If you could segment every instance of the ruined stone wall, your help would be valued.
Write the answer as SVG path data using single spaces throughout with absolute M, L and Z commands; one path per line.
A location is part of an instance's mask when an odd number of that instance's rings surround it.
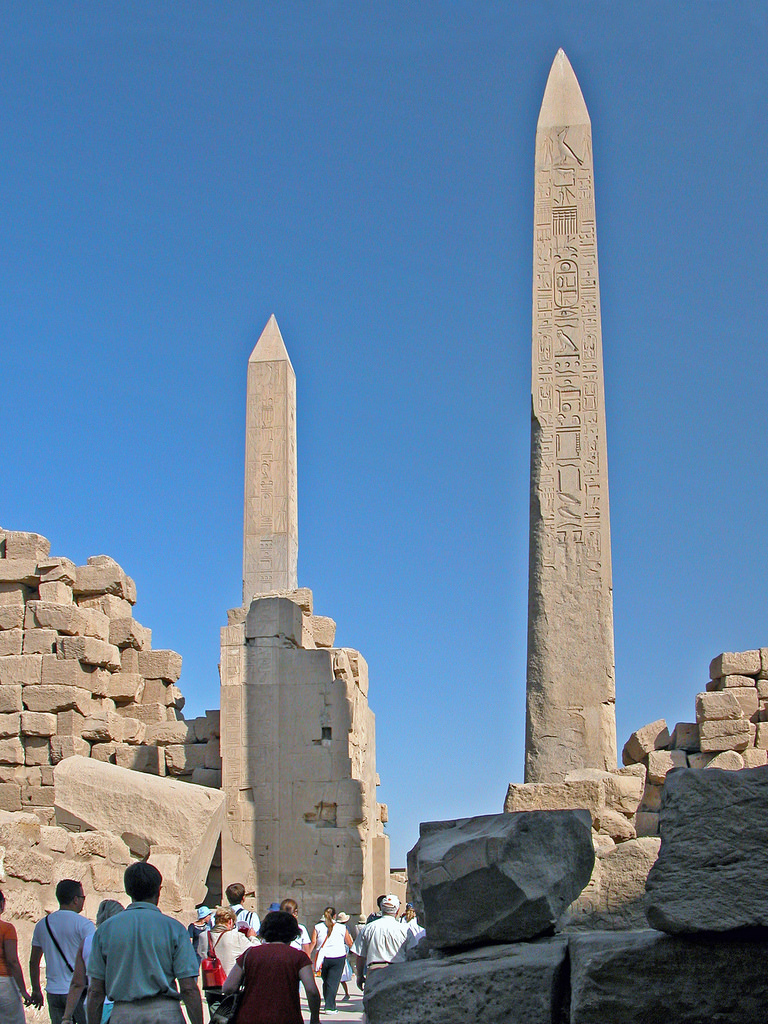
M 217 710 L 189 722 L 182 719 L 184 699 L 177 685 L 181 670 L 181 655 L 169 650 L 151 650 L 151 631 L 132 618 L 137 587 L 114 560 L 100 554 L 79 567 L 65 557 L 50 557 L 50 542 L 39 534 L 0 530 L 0 810 L 32 810 L 45 825 L 54 819 L 53 765 L 75 754 L 158 775 L 169 775 L 207 786 L 219 787 L 221 778 Z
M 376 801 L 375 736 L 374 716 L 367 704 L 368 674 L 366 662 L 357 651 L 333 647 L 336 626 L 329 618 L 312 615 L 312 592 L 304 589 L 281 595 L 259 597 L 247 607 L 229 612 L 229 625 L 222 629 L 221 686 L 221 736 L 228 825 L 221 842 L 224 878 L 237 878 L 254 891 L 259 908 L 288 896 L 296 899 L 306 920 L 316 921 L 328 903 L 353 915 L 371 911 L 377 894 L 387 890 L 389 875 L 389 848 L 383 825 L 387 809 Z

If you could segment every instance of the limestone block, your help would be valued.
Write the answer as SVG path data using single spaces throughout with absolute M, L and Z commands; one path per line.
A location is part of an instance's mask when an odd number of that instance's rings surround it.
M 701 751 L 705 752 L 729 750 L 741 750 L 750 744 L 750 723 L 744 719 L 736 720 L 703 721 L 700 726 L 700 741 Z
M 302 620 L 302 632 L 300 644 L 301 649 L 317 649 L 312 628 L 312 617 L 303 613 Z M 221 644 L 224 646 L 224 639 Z
M 617 843 L 636 838 L 636 830 L 630 818 L 623 814 L 617 811 L 606 808 L 600 814 L 599 824 L 601 833 L 608 835 Z
M 212 738 L 205 746 L 204 763 L 203 767 L 216 770 L 221 770 L 221 756 L 219 738 Z
M 65 659 L 75 659 L 90 665 L 108 668 L 116 672 L 120 667 L 120 656 L 118 648 L 104 641 L 91 637 L 75 637 L 63 636 L 57 644 L 60 655 Z
M 59 735 L 66 736 L 82 736 L 83 725 L 86 719 L 84 715 L 76 711 L 66 711 L 57 713 L 57 726 L 56 731 Z
M 136 599 L 135 584 L 124 572 L 116 562 L 107 556 L 93 556 L 85 566 L 78 566 L 76 572 L 76 581 L 73 589 L 76 595 L 95 596 L 105 594 L 111 594 L 124 599 L 134 604 Z
M 756 687 L 758 694 L 759 699 L 768 699 L 768 679 L 761 679 L 763 678 L 757 680 Z
M 660 807 L 662 789 L 662 785 L 653 784 L 649 782 L 646 784 L 641 805 L 641 809 L 644 811 L 658 812 Z
M 119 671 L 114 673 L 110 674 L 107 689 L 107 696 L 116 701 L 125 702 L 133 702 L 136 698 L 143 684 L 143 678 L 137 673 Z
M 53 808 L 54 804 L 54 786 L 45 787 L 39 786 L 21 786 L 21 801 L 23 809 L 33 808 L 48 807 Z
M 0 607 L 19 606 L 23 608 L 28 595 L 28 588 L 21 584 L 0 582 Z
M 759 649 L 743 652 L 726 652 L 715 658 L 710 664 L 710 677 L 714 679 L 722 676 L 733 675 L 741 675 L 756 676 L 761 668 L 761 658 Z
M 169 684 L 164 680 L 160 679 L 143 679 L 143 681 L 137 693 L 137 699 L 143 704 L 160 704 L 167 706 L 169 698 L 168 690 Z
M 565 778 L 565 783 L 585 781 L 599 781 L 603 786 L 605 807 L 629 816 L 635 813 L 641 800 L 646 777 L 646 767 L 641 764 L 634 764 L 623 768 L 609 771 L 595 768 L 578 769 L 567 774 Z
M 71 588 L 75 582 L 76 578 L 76 566 L 70 559 L 60 557 L 49 557 L 38 562 L 38 572 L 40 575 L 40 581 L 44 583 L 53 582 L 64 582 Z
M 22 629 L 15 629 L 0 631 L 0 657 L 4 657 L 12 655 L 22 655 L 23 635 Z
M 687 767 L 687 757 L 685 751 L 677 749 L 652 751 L 648 754 L 648 781 L 657 785 L 662 785 L 668 772 L 675 768 Z
M 137 838 L 150 848 L 172 848 L 180 854 L 182 878 L 168 880 L 182 883 L 187 893 L 196 901 L 202 901 L 206 892 L 206 878 L 225 818 L 225 798 L 222 792 L 136 772 L 88 758 L 71 758 L 58 763 L 55 772 L 56 806 L 57 818 L 121 836 L 132 849 Z
M 768 763 L 768 751 L 764 748 L 747 747 L 741 754 L 745 767 L 750 768 L 758 767 Z
M 706 768 L 709 763 L 717 756 L 717 752 L 698 752 L 696 753 L 689 754 L 689 767 L 695 769 L 701 769 Z
M 0 582 L 13 584 L 14 583 L 22 584 L 33 587 L 37 585 L 39 578 L 37 574 L 37 563 L 32 559 L 21 559 L 12 561 L 0 560 Z
M 39 820 L 32 813 L 10 813 L 0 810 L 0 844 L 7 848 L 12 845 L 17 845 L 29 848 L 38 845 L 41 840 L 41 828 Z
M 65 829 L 54 826 L 40 826 L 40 843 L 54 852 L 65 853 L 70 847 L 70 834 Z
M 65 605 L 73 603 L 73 596 L 72 587 L 63 581 L 51 581 L 47 582 L 40 582 L 38 588 L 41 602 L 57 605 Z
M 697 723 L 677 723 L 674 728 L 671 740 L 671 748 L 683 750 L 687 752 L 695 752 L 699 750 L 699 729 Z
M 635 817 L 635 827 L 638 838 L 645 837 L 653 837 L 658 835 L 659 831 L 659 814 L 651 811 L 638 811 Z
M 755 677 L 743 675 L 732 674 L 721 677 L 721 688 L 734 688 L 755 687 L 756 682 Z
M 171 775 L 191 775 L 194 769 L 206 767 L 206 744 L 172 744 L 165 746 L 167 773 Z
M 96 596 L 89 596 L 79 595 L 77 601 L 79 607 L 94 609 L 105 615 L 110 619 L 128 619 L 132 617 L 132 606 L 129 601 L 111 594 L 104 594 Z
M 194 743 L 195 736 L 193 723 L 188 722 L 167 722 L 149 725 L 146 732 L 146 743 L 161 746 L 167 745 L 190 744 Z
M 18 737 L 11 737 L 0 739 L 0 764 L 21 765 L 25 763 L 24 747 L 21 741 Z
M 326 648 L 332 648 L 334 643 L 336 628 L 336 624 L 334 620 L 325 616 L 319 616 L 313 615 L 311 619 L 312 630 L 314 641 L 317 647 Z
M 719 721 L 739 719 L 743 717 L 741 706 L 731 691 L 726 690 L 712 693 L 703 692 L 696 695 L 696 713 L 697 721 L 700 725 L 704 722 Z
M 664 748 L 669 746 L 670 738 L 666 722 L 662 719 L 648 724 L 632 734 L 625 745 L 622 752 L 622 764 L 627 765 L 643 761 L 645 757 L 651 750 Z
M 171 650 L 159 650 L 153 651 L 145 650 L 138 653 L 138 671 L 148 679 L 159 679 L 176 682 L 181 674 L 182 656 Z
M 389 969 L 371 971 L 366 981 L 364 1004 L 368 1024 L 454 1024 L 496 1024 L 500 1022 L 535 1024 L 548 1024 L 565 1018 L 567 995 L 566 940 L 560 936 L 535 943 L 489 946 L 444 958 L 393 964 Z
M 167 710 L 165 706 L 160 704 L 129 704 L 116 708 L 118 714 L 133 718 L 148 725 L 164 723 L 168 720 L 166 714 Z
M 25 628 L 29 629 L 37 627 L 51 629 L 68 636 L 84 635 L 87 627 L 88 621 L 83 611 L 73 604 L 52 604 L 41 601 L 32 600 L 27 603 L 25 617 Z
M 212 719 L 205 715 L 196 718 L 190 722 L 194 729 L 194 737 L 197 742 L 206 742 L 214 736 Z
M 126 672 L 139 673 L 138 660 L 138 652 L 132 648 L 126 648 L 121 651 L 121 670 Z
M 214 788 L 220 788 L 222 774 L 220 770 L 216 770 L 205 768 L 198 768 L 193 770 L 191 778 L 192 783 L 197 785 L 208 786 Z
M 734 750 L 726 750 L 716 755 L 712 759 L 706 766 L 707 769 L 718 768 L 723 770 L 738 771 L 745 767 L 745 762 L 743 756 Z
M 579 810 L 509 813 L 421 824 L 419 841 L 408 856 L 408 876 L 417 900 L 423 907 L 429 944 L 441 948 L 533 938 L 552 928 L 566 907 L 575 899 L 590 879 L 594 858 L 589 811 Z M 492 890 L 495 899 L 489 901 L 487 896 Z
M 38 562 L 48 558 L 50 551 L 50 540 L 36 533 L 19 531 L 5 531 L 5 559 L 28 559 Z
M 0 738 L 15 737 L 19 735 L 21 728 L 21 715 L 18 713 L 2 713 L 0 716 Z
M 0 686 L 0 714 L 4 714 L 21 711 L 23 706 L 22 703 L 22 687 L 19 685 L 6 685 Z
M 768 749 L 768 723 L 761 722 L 757 724 L 755 741 L 754 746 L 761 749 Z
M 185 698 L 180 689 L 174 684 L 170 684 L 167 689 L 167 698 L 169 712 L 172 708 L 178 711 L 182 710 L 185 704 Z
M 20 716 L 10 716 L 13 717 L 20 717 L 20 722 L 21 732 L 27 736 L 43 737 L 47 738 L 53 735 L 57 730 L 57 715 L 43 712 L 23 711 Z
M 26 765 L 49 765 L 51 762 L 49 739 L 45 737 L 32 736 L 24 738 L 25 762 Z
M 86 636 L 94 637 L 105 642 L 109 642 L 110 628 L 110 624 L 111 620 L 101 612 L 95 609 L 80 609 L 80 613 L 85 617 L 85 625 L 84 632 Z
M 287 598 L 262 598 L 252 601 L 246 620 L 245 627 L 246 639 L 273 640 L 280 646 L 299 646 L 302 635 L 302 609 Z
M 720 932 L 743 927 L 765 927 L 768 923 L 768 888 L 754 883 L 768 874 L 768 770 L 767 766 L 741 771 L 694 771 L 674 773 L 667 780 L 660 815 L 662 843 L 659 859 L 648 877 L 646 913 L 652 926 L 671 933 Z
M 601 903 L 604 910 L 614 917 L 614 927 L 633 927 L 644 926 L 645 920 L 643 909 L 647 876 L 658 855 L 660 840 L 657 836 L 644 836 L 621 843 L 599 854 L 601 890 Z
M 140 744 L 144 743 L 146 734 L 146 724 L 136 718 L 125 716 L 116 716 L 122 720 L 122 728 L 123 742 L 129 744 Z
M 21 785 L 17 782 L 15 783 L 9 782 L 0 783 L 0 810 L 7 811 L 21 811 Z
M 111 742 L 120 743 L 123 738 L 123 718 L 113 713 L 105 713 L 86 717 L 82 725 L 81 737 L 91 743 L 107 743 Z
M 54 713 L 61 711 L 76 710 L 85 715 L 90 714 L 98 704 L 86 690 L 72 686 L 39 684 L 24 686 L 22 690 L 22 699 L 26 709 L 32 711 L 44 711 Z
M 741 708 L 743 714 L 745 718 L 750 718 L 757 713 L 759 705 L 759 699 L 757 689 L 753 686 L 748 688 L 746 687 L 732 688 L 728 692 L 735 696 Z
M 131 647 L 138 651 L 148 651 L 151 647 L 151 630 L 141 625 L 132 618 L 110 619 L 109 642 L 120 648 Z
M 601 813 L 605 806 L 605 790 L 601 779 L 586 779 L 588 780 L 556 783 L 509 784 L 504 806 L 504 812 L 525 811 L 556 810 L 586 808 L 594 821 L 598 821 Z
M 63 760 L 75 756 L 79 756 L 88 757 L 90 753 L 90 744 L 79 736 L 57 736 L 52 737 L 50 742 L 51 748 L 51 762 L 56 765 Z
M 58 633 L 54 629 L 36 628 L 24 630 L 22 653 L 27 654 L 34 654 L 49 655 L 54 654 L 56 641 L 58 637 Z
M 93 677 L 96 670 L 91 666 L 83 664 L 79 660 L 59 658 L 55 655 L 43 655 L 41 681 L 45 685 L 60 685 L 80 688 L 89 692 L 94 693 L 94 686 L 100 691 L 103 687 L 99 684 L 105 680 Z
M 54 786 L 53 765 L 44 766 L 40 766 L 41 780 L 41 785 L 50 787 Z
M 164 748 L 147 745 L 117 745 L 115 752 L 115 763 L 120 767 L 159 776 L 166 776 L 166 765 Z
M 41 683 L 41 665 L 42 659 L 41 655 L 34 655 L 19 655 L 0 658 L 0 686 L 20 684 L 24 686 Z
M 369 682 L 368 666 L 364 657 L 358 651 L 347 648 L 346 650 L 355 680 L 363 695 L 367 697 Z
M 91 746 L 90 756 L 96 760 L 116 764 L 116 751 L 118 744 L 111 742 L 105 742 L 103 743 L 93 743 Z
M 24 605 L 18 605 L 0 606 L 0 630 L 6 630 L 18 628 L 23 625 L 24 617 Z
M 54 858 L 36 849 L 11 847 L 6 849 L 4 865 L 7 876 L 21 879 L 26 882 L 35 882 L 45 885 L 52 884 L 53 878 Z
M 700 1024 L 734 1024 L 763 1019 L 768 998 L 768 985 L 762 965 L 763 953 L 768 953 L 768 943 L 765 939 L 733 938 L 716 942 L 693 942 L 683 937 L 668 936 L 651 929 L 632 931 L 604 931 L 570 936 L 569 945 L 571 976 L 570 1024 L 646 1024 L 663 1020 Z

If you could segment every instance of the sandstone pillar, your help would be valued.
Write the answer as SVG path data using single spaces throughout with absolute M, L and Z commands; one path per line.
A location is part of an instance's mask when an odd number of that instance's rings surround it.
M 536 133 L 533 304 L 530 553 L 525 781 L 561 781 L 568 772 L 581 767 L 616 767 L 616 748 L 612 584 L 601 330 L 590 119 L 576 77 L 562 49 L 551 66 Z
M 297 507 L 296 394 L 295 375 L 275 318 L 271 316 L 249 359 L 247 382 L 243 586 L 243 601 L 247 606 L 254 596 L 270 592 L 295 590 L 297 586 L 298 524 Z

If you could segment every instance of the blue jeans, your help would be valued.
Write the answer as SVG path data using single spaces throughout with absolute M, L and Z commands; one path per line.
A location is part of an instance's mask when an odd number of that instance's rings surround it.
M 324 1005 L 326 1010 L 336 1010 L 336 996 L 340 981 L 343 972 L 346 956 L 333 958 L 325 958 L 322 963 L 321 970 L 321 975 L 323 983 L 323 995 Z

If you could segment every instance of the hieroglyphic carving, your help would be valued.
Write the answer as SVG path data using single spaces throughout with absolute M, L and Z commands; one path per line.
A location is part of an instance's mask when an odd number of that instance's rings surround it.
M 591 127 L 579 86 L 562 50 L 555 59 L 546 90 L 536 136 L 534 227 L 532 374 L 531 550 L 529 593 L 529 637 L 527 695 L 526 781 L 555 781 L 571 768 L 615 766 L 612 595 L 605 422 Z
M 243 599 L 246 604 L 257 594 L 296 589 L 297 541 L 297 503 L 296 402 L 295 376 L 276 323 L 272 317 L 255 349 L 248 364 L 246 434 L 246 463 L 244 509 L 244 586 Z

